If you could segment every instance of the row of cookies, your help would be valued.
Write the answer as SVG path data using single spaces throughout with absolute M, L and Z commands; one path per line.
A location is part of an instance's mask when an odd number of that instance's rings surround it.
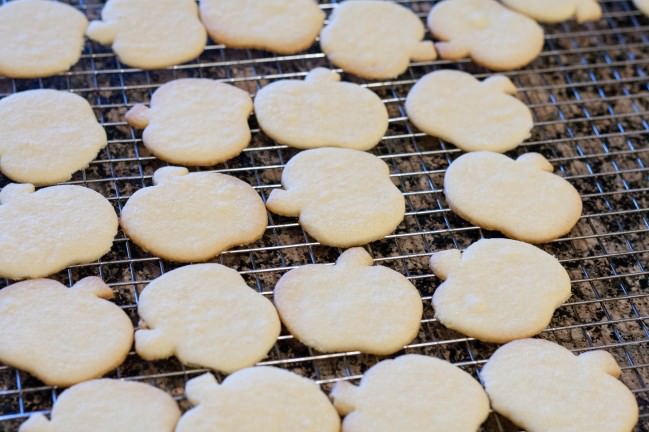
M 174 164 L 207 166 L 223 162 L 237 156 L 249 144 L 251 135 L 247 120 L 253 108 L 251 96 L 233 86 L 207 79 L 179 79 L 164 84 L 153 93 L 149 107 L 137 103 L 125 116 L 132 127 L 143 129 L 143 144 L 158 158 Z M 369 89 L 347 82 L 340 82 L 340 75 L 323 67 L 308 72 L 304 80 L 280 80 L 263 87 L 255 96 L 254 107 L 257 120 L 265 133 L 278 143 L 301 149 L 327 146 L 369 150 L 381 140 L 388 127 L 388 113 L 381 99 Z M 106 134 L 97 122 L 90 106 L 84 99 L 69 92 L 50 90 L 29 90 L 3 98 L 0 102 L 0 130 L 5 138 L 0 145 L 3 173 L 14 181 L 45 185 L 68 180 L 74 172 L 85 167 L 107 143 Z M 517 91 L 509 79 L 496 75 L 480 83 L 467 73 L 445 70 L 428 74 L 413 87 L 406 101 L 408 116 L 419 129 L 444 139 L 467 151 L 486 150 L 502 152 L 514 148 L 527 138 L 532 127 L 531 114 L 524 104 L 510 95 Z M 30 143 L 30 152 L 25 149 L 25 141 Z M 62 128 L 66 133 L 51 133 Z
M 287 203 L 287 205 L 288 205 L 288 204 Z
M 174 400 L 164 392 L 143 383 L 106 379 L 89 381 L 72 387 L 62 393 L 55 404 L 49 421 L 41 414 L 32 415 L 20 428 L 20 432 L 124 431 L 187 432 L 205 432 L 217 430 L 284 432 L 346 432 L 407 430 L 411 432 L 444 431 L 476 431 L 489 414 L 489 398 L 494 408 L 531 432 L 570 428 L 579 423 L 579 429 L 595 432 L 629 432 L 639 416 L 633 395 L 615 378 L 621 371 L 606 351 L 594 351 L 576 356 L 561 346 L 543 340 L 522 340 L 505 345 L 496 351 L 480 373 L 487 393 L 469 374 L 440 359 L 418 355 L 404 355 L 379 362 L 364 373 L 358 387 L 345 381 L 337 382 L 331 393 L 333 405 L 315 383 L 296 374 L 272 367 L 258 367 L 243 369 L 229 376 L 220 385 L 209 372 L 189 380 L 184 391 L 193 407 L 182 416 Z M 563 398 L 559 396 L 572 392 L 577 387 L 583 397 Z M 530 357 L 538 361 L 532 369 L 528 365 Z M 533 408 L 543 404 L 543 411 Z M 342 429 L 339 414 L 344 416 Z
M 369 149 L 381 139 L 389 121 L 385 107 L 375 93 L 352 83 L 337 82 L 339 75 L 325 69 L 312 70 L 304 81 L 282 80 L 262 88 L 255 99 L 256 114 L 262 129 L 279 142 L 304 149 L 326 145 L 352 149 L 323 148 L 306 151 L 290 159 L 281 177 L 285 190 L 273 190 L 266 204 L 271 211 L 285 216 L 300 216 L 300 222 L 311 235 L 324 244 L 343 247 L 361 245 L 381 238 L 393 231 L 405 216 L 404 198 L 391 183 L 387 165 L 374 156 L 353 149 Z M 208 260 L 229 247 L 254 241 L 262 235 L 266 226 L 265 207 L 254 190 L 230 176 L 202 173 L 189 174 L 185 169 L 167 167 L 154 174 L 154 187 L 137 191 L 122 210 L 122 227 L 138 245 L 161 257 L 183 262 Z M 547 241 L 567 233 L 581 214 L 581 202 L 576 191 L 566 182 L 550 174 L 551 166 L 540 155 L 528 154 L 514 162 L 504 156 L 484 151 L 461 156 L 451 165 L 445 178 L 445 192 L 452 208 L 463 217 L 486 228 L 497 229 L 517 239 L 533 242 Z M 204 165 L 223 161 L 240 153 L 251 139 L 247 119 L 253 106 L 249 96 L 238 88 L 206 79 L 184 79 L 167 83 L 154 92 L 150 108 L 137 104 L 125 116 L 131 125 L 144 128 L 143 143 L 161 159 L 186 165 Z M 51 90 L 32 90 L 13 95 L 0 100 L 3 171 L 10 178 L 39 185 L 68 180 L 77 169 L 85 167 L 106 143 L 106 136 L 86 100 L 70 93 Z M 458 71 L 442 70 L 427 75 L 414 85 L 405 102 L 408 115 L 419 128 L 468 150 L 504 151 L 514 147 L 529 135 L 532 124 L 531 113 L 520 101 L 507 94 L 516 90 L 506 77 L 494 76 L 480 83 L 469 75 Z M 14 279 L 45 276 L 81 259 L 70 257 L 38 273 L 10 274 L 0 268 L 0 274 Z M 239 191 L 247 204 L 223 219 L 223 203 L 243 204 L 225 190 L 224 185 Z M 8 203 L 17 191 L 27 192 L 29 188 L 12 187 L 5 190 L 3 202 Z M 250 220 L 239 230 L 232 230 L 227 220 L 243 225 L 239 215 L 248 214 Z M 194 222 L 216 217 L 223 225 L 208 227 Z M 95 259 L 108 250 L 103 240 L 89 259 Z M 29 202 L 55 194 L 41 190 Z M 176 200 L 176 205 L 165 213 L 167 199 Z M 183 246 L 183 238 L 195 239 L 195 244 Z M 211 194 L 221 199 L 221 205 L 207 199 Z M 177 194 L 191 188 L 194 195 Z M 482 193 L 474 196 L 478 184 Z M 168 235 L 158 239 L 160 230 Z M 458 93 L 465 103 L 457 103 Z M 58 237 L 61 242 L 75 241 Z
M 280 318 L 293 335 L 306 344 L 323 352 L 361 351 L 367 353 L 388 355 L 398 351 L 415 338 L 418 332 L 423 310 L 418 291 L 404 276 L 384 266 L 372 266 L 372 258 L 360 247 L 343 252 L 335 266 L 310 265 L 291 270 L 280 279 L 274 293 L 274 304 L 248 286 L 238 272 L 218 264 L 193 264 L 175 269 L 150 282 L 141 292 L 138 299 L 139 328 L 135 333 L 127 316 L 120 308 L 108 301 L 113 293 L 98 277 L 85 277 L 69 289 L 51 279 L 34 279 L 16 283 L 0 290 L 0 320 L 3 330 L 0 340 L 0 361 L 26 371 L 49 385 L 67 386 L 105 374 L 123 363 L 135 339 L 135 350 L 145 360 L 158 360 L 176 356 L 183 363 L 229 373 L 253 365 L 265 358 L 280 334 Z M 48 320 L 38 319 L 47 314 Z
M 218 426 L 230 430 L 264 430 L 275 432 L 340 430 L 340 418 L 323 393 L 310 380 L 280 369 L 261 367 L 239 369 L 259 354 L 260 342 L 280 327 L 263 298 L 247 287 L 237 272 L 216 264 L 186 266 L 165 274 L 146 287 L 139 298 L 140 316 L 155 328 L 140 330 L 135 335 L 137 352 L 153 359 L 175 354 L 185 363 L 200 365 L 217 361 L 219 370 L 235 371 L 219 385 L 209 373 L 188 381 L 185 395 L 195 407 L 182 416 L 170 396 L 145 384 L 106 379 L 88 381 L 65 390 L 55 404 L 49 421 L 41 414 L 32 415 L 20 428 L 21 432 L 103 430 L 142 431 L 209 431 Z M 588 431 L 627 432 L 637 422 L 638 410 L 633 395 L 617 379 L 621 371 L 607 351 L 592 351 L 577 357 L 564 348 L 547 341 L 526 338 L 500 347 L 479 373 L 487 392 L 467 373 L 439 359 L 411 354 L 379 362 L 364 374 L 358 388 L 342 380 L 331 391 L 336 410 L 345 417 L 341 430 L 348 432 L 367 430 L 392 431 L 400 427 L 415 432 L 441 429 L 475 431 L 489 414 L 489 397 L 495 409 L 532 432 L 576 424 Z M 90 276 L 69 289 L 54 281 L 40 280 L 17 283 L 0 291 L 1 322 L 0 349 L 2 360 L 26 369 L 47 382 L 68 385 L 100 374 L 120 363 L 115 361 L 120 351 L 126 355 L 132 341 L 130 321 L 118 308 L 96 297 L 109 297 L 113 292 L 98 279 Z M 367 267 L 369 256 L 361 249 L 346 251 L 334 268 L 323 265 L 306 266 L 287 273 L 277 285 L 275 302 L 310 339 L 338 350 L 358 346 L 387 346 L 392 335 L 412 326 L 400 320 L 421 306 L 417 292 L 401 275 L 382 267 Z M 565 400 L 556 396 L 580 388 L 579 396 Z M 355 290 L 374 291 L 353 299 L 348 293 Z M 550 417 L 535 408 L 540 403 L 554 414 Z M 349 306 L 348 314 L 334 304 L 342 300 Z M 299 284 L 303 290 L 301 300 L 294 295 Z M 529 366 L 529 358 L 535 358 L 534 367 Z
M 601 9 L 596 0 L 544 1 L 503 0 L 505 7 L 495 0 L 444 0 L 433 7 L 428 17 L 428 26 L 433 36 L 442 41 L 435 45 L 430 41 L 422 41 L 425 31 L 420 19 L 410 10 L 391 1 L 367 0 L 344 2 L 335 8 L 326 26 L 322 28 L 325 16 L 314 0 L 201 0 L 199 9 L 194 0 L 108 0 L 102 11 L 102 19 L 88 23 L 85 17 L 74 8 L 49 0 L 16 0 L 0 7 L 0 36 L 6 43 L 0 51 L 0 74 L 12 77 L 42 77 L 64 72 L 78 61 L 82 52 L 84 34 L 94 41 L 111 46 L 121 61 L 130 66 L 149 69 L 171 66 L 195 59 L 204 50 L 208 33 L 217 42 L 233 48 L 257 48 L 285 54 L 299 52 L 311 46 L 319 33 L 322 50 L 334 64 L 353 74 L 372 79 L 392 78 L 404 72 L 410 60 L 434 60 L 438 54 L 443 58 L 453 60 L 470 57 L 478 63 L 496 70 L 507 70 L 524 66 L 538 56 L 543 46 L 543 30 L 530 16 L 543 22 L 555 22 L 576 17 L 579 22 L 600 19 Z

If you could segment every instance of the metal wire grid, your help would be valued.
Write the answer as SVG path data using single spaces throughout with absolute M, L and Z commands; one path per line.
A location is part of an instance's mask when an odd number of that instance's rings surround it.
M 548 329 L 541 336 L 579 352 L 601 347 L 612 353 L 623 368 L 623 380 L 635 393 L 642 412 L 637 431 L 649 431 L 649 183 L 648 111 L 649 21 L 626 0 L 602 1 L 605 13 L 601 22 L 579 25 L 572 22 L 546 27 L 546 46 L 540 58 L 523 70 L 506 73 L 520 89 L 519 95 L 532 109 L 536 125 L 531 139 L 512 155 L 535 150 L 549 158 L 557 171 L 579 189 L 584 201 L 584 215 L 570 235 L 542 247 L 559 257 L 573 279 L 573 297 L 557 311 Z M 377 262 L 404 273 L 419 289 L 426 306 L 420 334 L 403 352 L 428 354 L 447 359 L 475 375 L 495 348 L 444 328 L 435 318 L 429 301 L 438 281 L 426 266 L 430 253 L 452 247 L 463 248 L 480 238 L 497 236 L 466 223 L 449 210 L 441 190 L 445 168 L 460 152 L 453 146 L 416 131 L 406 118 L 403 103 L 408 90 L 424 74 L 440 68 L 457 68 L 484 78 L 489 72 L 467 61 L 455 62 L 415 62 L 399 79 L 369 83 L 345 74 L 343 78 L 366 85 L 382 97 L 390 113 L 390 131 L 373 152 L 389 164 L 393 178 L 407 198 L 407 217 L 394 234 L 368 247 Z M 203 55 L 192 63 L 163 70 L 143 71 L 121 65 L 110 49 L 88 42 L 81 60 L 68 74 L 37 80 L 0 79 L 0 96 L 32 88 L 58 88 L 72 91 L 89 99 L 109 137 L 109 144 L 88 168 L 75 175 L 69 183 L 85 185 L 105 195 L 119 211 L 133 191 L 151 184 L 151 174 L 164 163 L 151 156 L 141 144 L 140 135 L 123 122 L 123 113 L 136 102 L 148 102 L 152 92 L 162 83 L 180 77 L 207 77 L 227 81 L 252 93 L 275 79 L 300 78 L 314 66 L 332 67 L 316 45 L 304 54 L 283 56 L 252 50 L 234 50 L 210 43 Z M 215 261 L 238 269 L 250 285 L 269 297 L 276 281 L 287 270 L 304 263 L 332 263 L 341 251 L 321 246 L 302 231 L 294 219 L 269 214 L 269 227 L 260 242 L 221 254 Z M 116 300 L 137 324 L 138 293 L 154 278 L 177 266 L 142 252 L 120 233 L 111 252 L 96 263 L 72 266 L 54 277 L 70 285 L 86 275 L 100 275 L 116 292 Z M 326 391 L 337 380 L 356 379 L 380 358 L 355 352 L 327 354 L 312 351 L 284 332 L 263 364 L 283 367 L 319 381 Z M 202 168 L 230 174 L 249 182 L 265 198 L 279 183 L 282 167 L 296 151 L 277 145 L 261 133 L 252 117 L 253 140 L 241 156 L 220 166 Z M 60 392 L 15 369 L 0 365 L 0 430 L 13 431 L 31 412 L 48 411 Z M 187 368 L 174 359 L 146 363 L 133 353 L 111 376 L 149 382 L 173 394 L 185 409 L 189 408 L 182 394 L 185 382 L 203 370 Z M 93 19 L 99 15 L 103 2 L 95 0 L 68 0 Z M 513 431 L 518 429 L 493 413 L 483 427 L 483 431 Z M 424 18 L 434 1 L 400 1 Z M 329 12 L 334 5 L 322 1 L 322 9 Z M 0 176 L 0 187 L 9 181 Z

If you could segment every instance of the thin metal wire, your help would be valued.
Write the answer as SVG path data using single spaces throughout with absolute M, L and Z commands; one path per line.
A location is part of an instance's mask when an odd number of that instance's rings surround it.
M 626 0 L 603 0 L 604 16 L 600 22 L 580 25 L 570 22 L 546 27 L 546 46 L 539 59 L 524 69 L 506 72 L 519 89 L 519 97 L 531 108 L 535 122 L 533 136 L 511 155 L 537 150 L 554 164 L 557 173 L 575 185 L 584 199 L 584 215 L 571 234 L 541 247 L 558 257 L 572 277 L 573 298 L 559 308 L 552 322 L 540 337 L 558 342 L 577 353 L 596 348 L 609 350 L 623 368 L 622 380 L 635 394 L 642 411 L 638 431 L 649 432 L 649 167 L 649 73 L 649 21 Z M 404 108 L 405 97 L 414 82 L 428 72 L 442 68 L 461 69 L 483 79 L 491 73 L 467 60 L 453 62 L 413 62 L 406 73 L 394 80 L 367 82 L 343 73 L 344 78 L 368 87 L 382 98 L 390 114 L 389 131 L 373 152 L 387 163 L 407 202 L 407 216 L 395 233 L 368 246 L 376 262 L 404 273 L 420 290 L 425 307 L 420 334 L 404 351 L 439 356 L 475 374 L 496 348 L 444 328 L 435 317 L 429 301 L 439 281 L 426 266 L 431 253 L 448 248 L 464 248 L 480 238 L 495 236 L 458 218 L 447 206 L 442 190 L 445 169 L 461 152 L 452 145 L 421 133 L 408 121 Z M 143 71 L 120 64 L 110 49 L 88 42 L 79 64 L 61 76 L 37 80 L 0 79 L 0 97 L 30 88 L 67 89 L 88 99 L 109 136 L 109 144 L 88 167 L 66 183 L 92 187 L 110 200 L 118 212 L 133 192 L 150 184 L 153 171 L 164 164 L 151 155 L 141 143 L 140 134 L 126 124 L 122 115 L 135 103 L 148 102 L 153 91 L 166 81 L 183 77 L 204 77 L 229 82 L 254 94 L 271 80 L 301 78 L 313 67 L 324 66 L 343 72 L 331 65 L 316 45 L 303 54 L 278 56 L 253 50 L 235 50 L 211 43 L 197 61 L 163 70 Z M 238 269 L 251 286 L 270 298 L 277 279 L 288 270 L 307 263 L 332 263 L 341 251 L 321 246 L 304 232 L 295 219 L 269 214 L 269 228 L 260 242 L 223 253 L 215 261 Z M 95 263 L 75 265 L 54 277 L 69 285 L 88 275 L 100 275 L 116 292 L 116 302 L 137 322 L 138 295 L 148 282 L 177 266 L 142 252 L 120 232 L 111 252 Z M 355 352 L 323 354 L 307 348 L 284 332 L 263 364 L 283 367 L 317 380 L 326 389 L 336 381 L 358 378 L 380 358 Z M 279 187 L 282 168 L 296 151 L 273 142 L 261 133 L 252 117 L 252 144 L 236 159 L 214 167 L 194 168 L 230 174 L 249 182 L 265 199 L 273 188 Z M 60 392 L 14 369 L 0 364 L 0 430 L 14 430 L 31 412 L 48 412 Z M 205 370 L 185 367 L 175 359 L 146 363 L 133 352 L 111 376 L 150 382 L 172 393 L 187 409 L 182 390 L 187 379 Z M 98 17 L 104 2 L 96 0 L 67 0 L 92 18 Z M 483 431 L 513 431 L 518 430 L 497 415 L 491 415 Z M 424 19 L 434 0 L 399 1 Z M 322 10 L 329 13 L 336 1 L 321 3 Z M 0 176 L 0 187 L 9 181 Z

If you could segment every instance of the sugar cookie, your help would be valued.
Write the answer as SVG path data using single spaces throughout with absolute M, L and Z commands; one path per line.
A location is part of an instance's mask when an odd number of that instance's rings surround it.
M 186 396 L 195 407 L 184 414 L 177 425 L 176 432 L 202 432 L 225 431 L 250 432 L 262 431 L 267 432 L 339 432 L 340 419 L 327 397 L 314 382 L 286 370 L 270 367 L 255 367 L 241 370 L 227 377 L 220 385 L 211 374 L 204 374 L 187 382 Z
M 133 342 L 133 329 L 130 319 L 117 305 L 105 300 L 113 297 L 112 290 L 96 277 L 88 277 L 79 281 L 71 289 L 52 279 L 36 279 L 16 283 L 0 290 L 0 362 L 27 371 L 49 385 L 66 386 L 100 376 L 117 367 L 125 360 Z
M 199 264 L 178 268 L 157 278 L 144 289 L 139 298 L 138 312 L 142 320 L 140 324 L 144 329 L 138 330 L 135 335 L 137 353 L 146 360 L 157 360 L 175 355 L 185 364 L 207 367 L 227 373 L 249 366 L 264 358 L 275 342 L 280 333 L 280 322 L 276 311 L 271 302 L 248 286 L 238 272 L 219 264 Z
M 408 94 L 405 105 L 409 118 L 417 128 L 431 135 L 439 137 L 466 151 L 475 151 L 484 150 L 498 152 L 503 152 L 513 149 L 530 136 L 533 123 L 531 112 L 521 101 L 512 96 L 517 90 L 507 76 L 495 75 L 480 82 L 468 73 L 451 70 L 441 70 L 426 75 L 415 84 Z
M 571 296 L 570 278 L 557 259 L 538 248 L 523 242 L 506 239 L 482 239 L 468 247 L 463 253 L 456 249 L 434 253 L 430 259 L 431 270 L 444 281 L 436 290 L 433 296 L 433 304 L 436 316 L 445 326 L 486 342 L 502 343 L 538 334 L 548 325 L 556 308 Z
M 203 172 L 190 173 L 185 167 L 163 167 L 156 171 L 153 178 L 154 186 L 143 188 L 133 194 L 122 209 L 120 222 L 123 230 L 138 246 L 164 259 L 180 262 L 205 261 L 217 255 L 230 247 L 254 242 L 262 236 L 267 226 L 267 217 L 263 202 L 255 190 L 246 183 L 234 177 L 217 173 Z
M 279 143 L 302 149 L 328 146 L 350 148 L 358 150 L 369 150 L 379 142 L 388 128 L 388 113 L 381 99 L 372 91 L 353 83 L 339 82 L 340 77 L 336 72 L 323 68 L 316 68 L 309 72 L 304 81 L 292 80 L 283 80 L 277 81 L 262 88 L 255 97 L 255 113 L 260 126 L 265 133 Z
M 173 432 L 181 413 L 174 399 L 166 393 L 148 384 L 112 379 L 100 379 L 77 384 L 62 393 L 56 401 L 49 421 L 41 414 L 35 414 L 19 428 L 19 432 L 131 432 Z
M 103 127 L 99 125 L 92 109 L 85 99 L 70 92 L 51 90 L 29 90 L 8 96 L 0 100 L 0 167 L 6 176 L 17 182 L 27 182 L 38 185 L 52 184 L 70 179 L 73 173 L 88 166 L 100 150 L 107 145 L 107 137 Z
M 106 254 L 112 246 L 112 242 L 117 232 L 118 222 L 114 209 L 106 199 L 95 191 L 84 187 L 68 185 L 44 188 L 34 193 L 34 186 L 30 184 L 9 184 L 0 191 L 0 219 L 7 228 L 0 237 L 0 276 L 12 279 L 37 278 L 46 276 L 57 272 L 72 264 L 91 262 Z
M 442 0 L 432 8 L 428 16 L 428 26 L 435 37 L 443 41 L 435 44 L 441 58 L 455 60 L 470 57 L 477 63 L 494 70 L 509 70 L 521 68 L 534 60 L 543 49 L 544 39 L 543 29 L 532 19 L 506 8 L 494 0 Z
M 287 163 L 282 175 L 282 183 L 285 189 L 274 189 L 266 202 L 269 211 L 286 216 L 298 216 L 301 224 L 305 230 L 322 244 L 339 247 L 357 246 L 382 238 L 393 231 L 403 219 L 405 214 L 405 200 L 400 192 L 390 180 L 388 166 L 374 155 L 350 149 L 322 148 L 303 151 L 295 156 Z
M 133 67 L 148 69 L 160 68 L 180 64 L 194 59 L 202 53 L 207 41 L 207 34 L 198 17 L 198 9 L 195 0 L 108 0 L 101 11 L 102 20 L 92 21 L 88 27 L 86 34 L 90 39 L 104 45 L 111 45 L 121 62 Z
M 426 31 L 419 18 L 409 9 L 390 1 L 374 0 L 344 1 L 335 7 L 327 25 L 323 29 L 320 36 L 320 46 L 332 63 L 355 75 L 369 79 L 387 79 L 396 77 L 407 70 L 410 60 L 421 61 L 433 60 L 437 57 L 432 41 L 422 41 Z
M 335 266 L 318 264 L 306 265 L 290 271 L 281 277 L 274 290 L 274 301 L 283 322 L 292 334 L 307 345 L 323 352 L 359 351 L 372 354 L 385 355 L 396 352 L 415 338 L 418 332 L 423 311 L 421 299 L 417 290 L 403 275 L 383 266 L 372 266 L 373 259 L 363 248 L 352 248 L 340 255 Z
M 237 156 L 250 143 L 251 135 L 247 120 L 252 110 L 252 102 L 248 93 L 233 86 L 207 79 L 188 78 L 171 81 L 158 88 L 151 97 L 151 109 L 139 103 L 126 113 L 126 119 L 131 126 L 144 130 L 142 137 L 144 145 L 156 156 L 168 162 L 184 165 L 214 165 Z
M 649 0 L 633 0 L 634 5 L 644 14 L 649 17 Z
M 345 381 L 338 382 L 331 393 L 334 403 L 340 414 L 345 415 L 341 432 L 392 432 L 396 431 L 419 432 L 442 431 L 476 431 L 489 414 L 489 401 L 480 384 L 467 373 L 447 362 L 436 358 L 410 354 L 380 362 L 365 372 L 359 386 L 355 386 Z
M 540 22 L 547 23 L 556 23 L 568 20 L 574 17 L 579 23 L 590 21 L 598 21 L 602 16 L 602 10 L 598 0 L 503 0 L 503 3 L 508 7 L 526 15 Z
M 531 243 L 545 243 L 568 233 L 579 220 L 582 209 L 581 197 L 570 183 L 558 176 L 552 174 L 553 166 L 539 153 L 527 153 L 514 160 L 500 154 L 488 152 L 475 152 L 462 155 L 448 167 L 444 180 L 444 192 L 450 208 L 463 218 L 483 228 L 500 231 L 509 237 Z
M 271 51 L 282 54 L 292 54 L 309 48 L 314 42 L 322 26 L 325 15 L 314 0 L 200 0 L 200 11 L 201 19 L 212 39 L 231 48 L 253 48 Z
M 89 23 L 82 13 L 75 8 L 57 1 L 41 0 L 15 0 L 0 6 L 0 75 L 16 78 L 35 78 L 49 76 L 64 72 L 79 61 L 84 46 L 84 33 Z
M 592 351 L 576 356 L 564 347 L 551 342 L 538 339 L 526 339 L 512 342 L 499 348 L 492 356 L 480 373 L 494 409 L 530 432 L 555 431 L 629 432 L 638 420 L 638 406 L 634 396 L 625 385 L 616 379 L 621 375 L 621 370 L 612 356 L 606 351 Z

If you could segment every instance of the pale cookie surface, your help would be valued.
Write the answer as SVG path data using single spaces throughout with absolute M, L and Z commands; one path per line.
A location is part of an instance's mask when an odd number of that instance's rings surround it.
M 526 15 L 540 22 L 547 23 L 556 23 L 575 18 L 579 23 L 599 20 L 602 15 L 602 10 L 598 0 L 502 0 L 504 4 L 508 7 Z
M 185 413 L 178 424 L 175 432 L 202 432 L 225 431 L 250 432 L 339 432 L 340 419 L 327 397 L 313 381 L 288 371 L 271 367 L 255 367 L 241 370 L 227 377 L 220 385 L 211 374 L 205 374 L 188 381 L 185 392 L 190 402 L 197 406 Z
M 43 185 L 69 180 L 73 173 L 88 166 L 98 153 L 107 143 L 107 137 L 103 127 L 99 125 L 92 109 L 87 101 L 81 97 L 69 92 L 52 90 L 31 90 L 11 95 L 0 100 L 0 168 L 5 175 L 15 181 Z
M 339 257 L 334 266 L 319 264 L 306 265 L 290 271 L 282 276 L 274 289 L 274 301 L 283 322 L 291 333 L 306 344 L 323 352 L 359 351 L 372 354 L 385 355 L 396 352 L 416 337 L 423 311 L 422 302 L 418 291 L 403 275 L 383 266 L 372 266 L 373 259 L 363 248 L 354 248 L 346 251 Z
M 372 241 L 381 239 L 393 231 L 403 219 L 405 214 L 405 201 L 403 196 L 390 179 L 388 166 L 374 155 L 350 149 L 322 148 L 303 151 L 292 158 L 287 164 L 282 174 L 282 184 L 285 189 L 273 190 L 267 201 L 267 206 L 270 211 L 285 216 L 299 216 L 300 223 L 307 232 L 320 242 L 328 246 L 346 247 L 362 245 Z
M 106 300 L 113 297 L 112 290 L 96 277 L 88 277 L 79 281 L 70 289 L 56 281 L 48 279 L 36 279 L 16 283 L 0 290 L 0 362 L 27 371 L 48 385 L 66 386 L 103 375 L 121 364 L 125 359 L 132 345 L 133 327 L 129 318 L 118 306 Z
M 544 33 L 542 28 L 532 19 L 506 8 L 494 0 L 445 0 L 436 4 L 431 10 L 428 16 L 428 26 L 435 37 L 443 41 L 435 44 L 440 57 L 450 60 L 458 60 L 469 56 L 477 63 L 494 70 L 508 70 L 520 68 L 533 61 L 541 53 L 544 42 Z
M 57 272 L 72 264 L 91 262 L 106 254 L 112 246 L 113 239 L 117 233 L 118 221 L 114 209 L 108 201 L 98 193 L 85 187 L 69 185 L 47 187 L 35 192 L 32 184 L 9 184 L 0 191 L 0 219 L 7 228 L 0 237 L 0 276 L 12 279 L 37 278 L 46 276 Z
M 485 229 L 500 231 L 509 237 L 531 243 L 545 243 L 568 233 L 579 220 L 582 209 L 582 203 L 580 195 L 571 184 L 559 176 L 552 174 L 553 167 L 542 155 L 535 153 L 527 153 L 514 160 L 500 154 L 488 152 L 475 152 L 462 155 L 451 164 L 446 172 L 444 180 L 444 192 L 449 205 L 453 211 L 463 218 Z
M 206 172 L 189 173 L 185 167 L 163 167 L 156 171 L 153 178 L 154 186 L 142 188 L 133 194 L 122 209 L 120 222 L 125 233 L 140 247 L 162 258 L 179 262 L 204 261 L 231 247 L 254 242 L 262 236 L 267 226 L 267 215 L 262 200 L 250 185 L 232 176 Z
M 42 414 L 34 414 L 20 427 L 19 432 L 142 432 L 172 432 L 181 414 L 177 404 L 172 397 L 160 389 L 144 383 L 124 381 L 112 379 L 99 379 L 78 384 L 63 392 L 55 402 L 49 422 Z
M 314 0 L 200 0 L 200 12 L 201 18 L 211 38 L 217 42 L 232 48 L 252 48 L 266 50 L 283 54 L 292 54 L 309 48 L 315 40 L 322 26 L 325 15 Z
M 343 423 L 342 432 L 392 432 L 396 431 L 421 432 L 440 431 L 475 432 L 489 414 L 489 401 L 480 384 L 467 373 L 447 362 L 436 358 L 419 355 L 404 355 L 392 360 L 384 360 L 367 370 L 358 387 L 344 381 L 336 383 L 331 395 L 340 414 L 345 416 Z
M 251 135 L 247 120 L 252 110 L 252 102 L 248 93 L 233 86 L 206 79 L 196 79 L 191 78 L 176 80 L 166 83 L 155 91 L 151 99 L 151 108 L 138 103 L 126 113 L 126 119 L 131 126 L 144 129 L 142 137 L 144 145 L 156 156 L 168 162 L 184 165 L 214 165 L 237 156 L 250 143 Z
M 0 75 L 16 78 L 35 78 L 49 76 L 67 71 L 73 65 L 79 61 L 84 43 L 84 33 L 88 25 L 85 16 L 75 8 L 57 1 L 43 0 L 15 0 L 0 6 Z
M 198 17 L 198 8 L 194 0 L 108 0 L 101 12 L 102 20 L 92 21 L 85 34 L 91 39 L 105 45 L 111 45 L 121 62 L 133 67 L 148 69 L 160 68 L 179 64 L 192 60 L 201 54 L 206 44 L 207 34 Z
M 238 272 L 218 264 L 199 264 L 178 268 L 157 278 L 144 289 L 139 298 L 138 311 L 141 318 L 140 328 L 135 335 L 137 353 L 146 360 L 157 360 L 175 355 L 185 364 L 211 368 L 226 373 L 250 366 L 264 358 L 275 342 L 280 332 L 280 322 L 276 311 L 271 302 L 248 286 Z
M 388 113 L 381 99 L 370 90 L 349 82 L 339 82 L 340 77 L 336 72 L 322 68 L 317 68 L 309 72 L 304 81 L 292 80 L 277 81 L 262 88 L 255 97 L 255 113 L 260 126 L 265 133 L 279 143 L 303 149 L 327 146 L 349 148 L 360 150 L 369 150 L 380 141 L 388 127 Z
M 507 77 L 500 75 L 495 75 L 480 82 L 468 73 L 451 70 L 442 70 L 425 75 L 412 88 L 408 94 L 405 105 L 409 119 L 421 130 L 431 135 L 439 137 L 466 151 L 486 151 L 503 152 L 513 149 L 530 136 L 533 122 L 530 110 L 522 102 L 511 95 L 516 94 L 517 89 Z
M 486 342 L 501 343 L 538 334 L 548 325 L 556 308 L 571 296 L 570 278 L 557 259 L 536 247 L 519 241 L 504 239 L 482 239 L 468 247 L 463 253 L 456 249 L 439 252 L 432 255 L 430 262 L 431 268 L 438 277 L 445 281 L 436 290 L 433 296 L 433 303 L 436 317 L 447 327 Z
M 576 356 L 560 345 L 539 339 L 524 339 L 504 345 L 495 352 L 480 373 L 494 410 L 505 416 L 529 432 L 566 431 L 611 432 L 630 432 L 638 420 L 638 407 L 635 397 L 627 387 L 617 379 L 622 373 L 614 358 L 607 351 L 592 351 Z
M 323 51 L 334 64 L 355 75 L 370 79 L 386 79 L 393 78 L 405 72 L 411 60 L 420 61 L 434 60 L 437 56 L 432 41 L 422 41 L 426 31 L 419 18 L 409 9 L 391 1 L 373 0 L 344 1 L 335 7 L 327 25 L 323 29 L 320 36 L 320 44 Z
M 634 5 L 644 14 L 649 17 L 649 0 L 633 0 Z

